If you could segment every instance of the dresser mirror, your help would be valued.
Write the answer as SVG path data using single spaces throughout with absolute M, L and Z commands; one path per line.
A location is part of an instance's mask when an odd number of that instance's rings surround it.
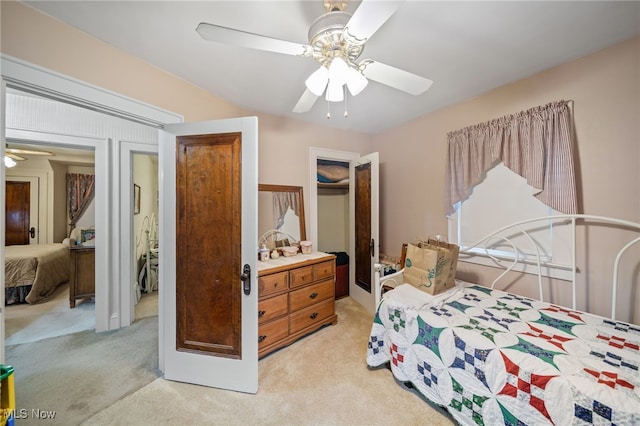
M 306 240 L 306 231 L 304 211 L 303 192 L 303 188 L 299 186 L 294 186 L 263 184 L 259 184 L 258 189 L 258 236 L 260 238 L 268 232 L 276 230 L 291 237 L 296 241 Z

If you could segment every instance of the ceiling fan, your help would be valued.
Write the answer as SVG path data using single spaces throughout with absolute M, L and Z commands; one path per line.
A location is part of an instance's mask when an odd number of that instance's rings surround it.
M 413 95 L 418 95 L 426 91 L 432 84 L 431 80 L 398 68 L 370 59 L 359 60 L 367 40 L 402 6 L 402 1 L 381 1 L 363 0 L 353 14 L 344 11 L 349 1 L 322 0 L 327 12 L 319 17 L 312 24 L 308 32 L 309 45 L 291 42 L 208 23 L 200 23 L 195 30 L 204 39 L 254 49 L 311 58 L 320 63 L 319 68 L 305 80 L 306 89 L 292 111 L 299 113 L 310 111 L 318 98 L 324 94 L 327 101 L 338 102 L 343 101 L 347 88 L 353 97 L 361 92 L 367 85 L 369 79 Z
M 22 156 L 26 155 L 35 155 L 52 156 L 56 154 L 48 151 L 38 150 L 34 150 L 15 148 L 11 148 L 7 145 L 5 148 L 5 165 L 12 164 L 6 160 L 6 156 L 7 157 L 15 161 L 24 161 L 28 159 Z

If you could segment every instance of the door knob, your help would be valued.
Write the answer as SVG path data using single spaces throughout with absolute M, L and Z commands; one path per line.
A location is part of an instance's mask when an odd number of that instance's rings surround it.
M 241 280 L 243 283 L 243 290 L 245 295 L 249 295 L 251 291 L 251 270 L 250 265 L 246 264 L 245 263 L 241 276 Z

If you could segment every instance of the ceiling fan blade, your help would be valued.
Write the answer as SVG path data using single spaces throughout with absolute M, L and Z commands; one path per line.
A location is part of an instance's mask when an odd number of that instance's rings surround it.
M 197 26 L 196 30 L 203 39 L 248 48 L 291 55 L 304 56 L 310 56 L 312 50 L 310 46 L 303 44 L 286 41 L 278 39 L 234 29 L 206 23 L 201 23 Z
M 20 156 L 9 152 L 5 152 L 5 156 L 12 158 L 13 160 L 20 161 L 24 161 L 27 159 L 25 158 Z
M 316 95 L 306 88 L 305 91 L 301 97 L 298 101 L 293 110 L 293 112 L 299 113 L 303 113 L 307 112 L 312 108 L 319 96 Z
M 403 1 L 381 1 L 363 0 L 359 6 L 355 11 L 345 27 L 344 33 L 346 38 L 351 42 L 357 44 L 361 44 L 367 41 L 402 5 Z
M 378 62 L 371 60 L 365 60 L 359 64 L 365 77 L 369 79 L 377 82 L 400 90 L 413 95 L 419 95 L 428 90 L 434 81 L 403 70 Z
M 51 152 L 47 151 L 34 150 L 30 150 L 14 148 L 5 148 L 5 152 L 10 153 L 16 154 L 31 155 L 38 155 L 51 156 L 55 155 Z

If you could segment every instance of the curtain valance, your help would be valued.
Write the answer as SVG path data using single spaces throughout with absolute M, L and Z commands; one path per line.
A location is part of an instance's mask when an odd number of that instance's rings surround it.
M 534 196 L 542 202 L 558 211 L 569 214 L 577 213 L 577 205 L 569 106 L 566 101 L 559 101 L 518 113 L 448 133 L 448 154 L 445 197 L 447 215 L 454 213 L 456 203 L 466 200 L 471 194 L 473 187 L 481 182 L 488 171 L 500 162 L 513 171 L 527 180 L 528 184 L 536 189 Z

